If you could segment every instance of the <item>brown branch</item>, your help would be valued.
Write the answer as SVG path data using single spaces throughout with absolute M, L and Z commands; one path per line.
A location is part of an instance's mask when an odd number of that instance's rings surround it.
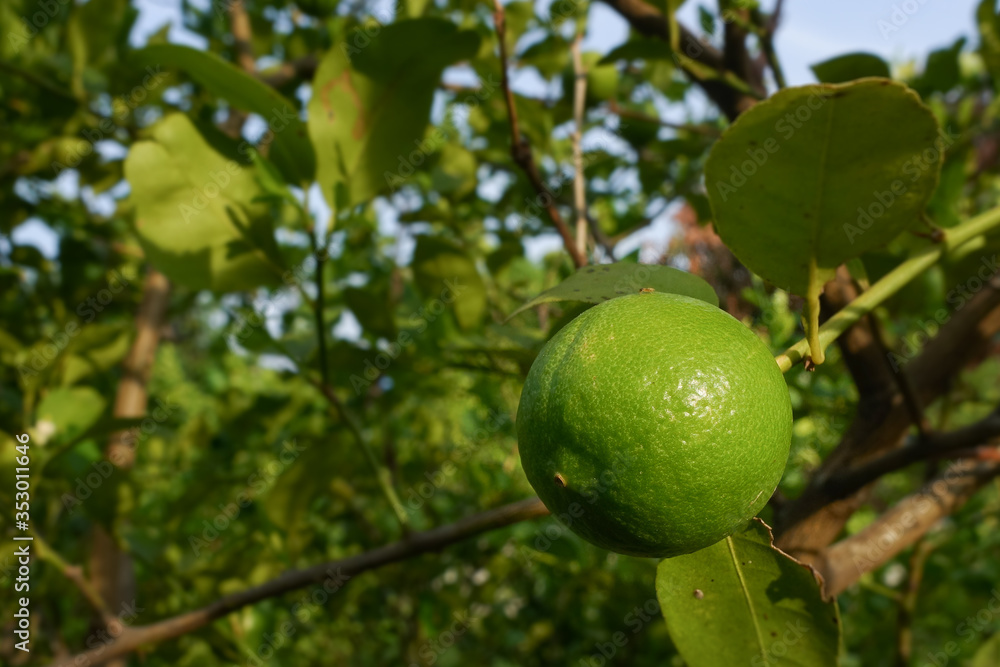
M 123 373 L 118 385 L 113 414 L 118 418 L 140 417 L 146 414 L 148 399 L 148 385 L 169 301 L 169 280 L 155 269 L 150 268 L 145 281 L 143 296 L 136 319 L 136 336 L 122 367 Z M 89 566 L 93 586 L 98 592 L 105 605 L 97 620 L 106 626 L 109 608 L 113 612 L 134 598 L 135 580 L 131 556 L 120 549 L 112 535 L 102 525 L 96 524 L 92 527 Z M 110 435 L 106 450 L 106 458 L 119 469 L 130 470 L 135 460 L 135 436 L 133 431 L 125 430 Z
M 656 9 L 654 5 L 641 0 L 602 0 L 624 17 L 636 31 L 645 36 L 663 39 L 670 42 L 668 23 L 663 13 Z M 755 98 L 743 91 L 738 90 L 721 79 L 702 79 L 686 68 L 682 68 L 687 76 L 696 83 L 730 120 L 734 120 L 741 112 L 746 110 L 756 102 Z M 717 48 L 698 39 L 692 32 L 682 25 L 678 24 L 680 34 L 678 42 L 683 55 L 720 73 L 725 70 L 724 55 Z
M 582 147 L 582 140 L 584 124 L 587 80 L 581 52 L 582 31 L 578 31 L 571 47 L 574 72 L 573 109 L 575 127 L 571 139 L 573 152 L 574 172 L 574 210 L 576 218 L 576 247 L 579 254 L 586 254 L 586 249 L 588 225 L 587 220 L 586 185 Z
M 306 55 L 295 60 L 283 63 L 275 68 L 256 74 L 262 81 L 275 88 L 281 88 L 296 80 L 310 81 L 314 76 L 320 60 L 314 55 Z
M 524 171 L 533 187 L 541 199 L 539 203 L 548 213 L 576 267 L 580 268 L 588 264 L 586 257 L 577 247 L 574 238 L 556 205 L 556 198 L 543 181 L 533 157 L 530 143 L 521 133 L 513 94 L 510 88 L 507 64 L 506 33 L 505 14 L 500 0 L 494 0 L 494 21 L 498 39 L 501 70 L 501 85 L 505 98 L 512 142 L 511 153 L 514 162 Z
M 623 108 L 614 100 L 608 101 L 608 109 L 620 117 L 658 124 L 667 128 L 695 133 L 714 138 L 721 136 L 721 131 L 716 128 L 709 125 L 701 124 L 696 124 L 674 123 L 649 114 L 638 111 Z
M 776 518 L 776 534 L 779 547 L 809 563 L 840 534 L 846 522 L 865 500 L 864 490 L 841 500 L 830 501 L 825 486 L 827 478 L 865 462 L 899 446 L 911 426 L 910 415 L 897 391 L 890 396 L 886 408 L 871 409 L 866 406 L 876 401 L 867 398 L 859 384 L 862 395 L 858 416 L 834 451 L 825 460 L 799 498 L 790 502 Z M 1000 290 L 987 285 L 950 318 L 925 346 L 923 352 L 906 365 L 922 407 L 926 406 L 946 392 L 957 372 L 988 349 L 991 339 L 1000 329 Z M 885 365 L 878 360 L 869 364 L 869 372 L 881 373 Z
M 1000 435 L 1000 407 L 985 418 L 969 426 L 946 433 L 929 432 L 915 439 L 912 444 L 895 449 L 852 470 L 842 472 L 831 477 L 823 484 L 830 500 L 838 500 L 860 489 L 884 475 L 904 468 L 918 462 L 947 457 L 976 447 Z
M 128 654 L 141 646 L 175 638 L 203 627 L 215 620 L 245 606 L 299 589 L 311 584 L 323 584 L 332 580 L 339 586 L 345 580 L 363 572 L 429 552 L 435 551 L 482 533 L 546 515 L 548 511 L 538 498 L 532 498 L 480 513 L 448 525 L 411 535 L 407 539 L 347 558 L 323 563 L 301 570 L 291 570 L 261 585 L 219 599 L 203 608 L 148 625 L 126 628 L 116 640 L 53 665 L 61 667 L 84 664 L 93 667 Z
M 244 5 L 243 0 L 230 0 L 228 5 L 231 27 L 238 64 L 245 71 L 252 74 L 256 72 L 256 62 L 254 56 L 252 44 L 252 31 L 250 19 Z
M 759 8 L 751 10 L 751 20 L 759 27 L 758 34 L 762 54 L 772 72 L 778 89 L 784 89 L 787 85 L 784 73 L 774 47 L 773 38 L 779 23 L 783 7 L 783 0 L 778 0 L 772 13 L 766 17 L 760 12 Z
M 827 595 L 837 595 L 854 583 L 864 574 L 881 566 L 903 550 L 916 542 L 942 518 L 955 512 L 980 488 L 1000 473 L 1000 466 L 995 462 L 986 463 L 966 460 L 954 463 L 944 472 L 923 486 L 919 491 L 904 498 L 862 531 L 827 548 L 811 564 L 822 574 Z

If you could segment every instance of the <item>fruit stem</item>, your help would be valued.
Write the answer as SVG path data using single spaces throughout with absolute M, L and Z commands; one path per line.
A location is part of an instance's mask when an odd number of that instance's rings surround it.
M 823 287 L 823 281 L 817 277 L 817 267 L 815 257 L 810 259 L 809 270 L 809 287 L 807 291 L 805 307 L 806 321 L 806 332 L 812 364 L 815 366 L 823 363 L 825 359 L 824 348 L 820 343 L 819 336 L 820 326 L 819 322 L 820 314 L 820 297 Z
M 835 314 L 818 328 L 816 336 L 816 349 L 824 350 L 852 325 L 873 310 L 946 255 L 950 254 L 963 245 L 1000 226 L 1000 205 L 983 213 L 955 227 L 946 230 L 944 242 L 929 247 L 902 263 L 878 281 L 847 306 Z M 812 347 L 808 338 L 799 341 L 774 358 L 782 373 L 786 372 L 802 359 Z

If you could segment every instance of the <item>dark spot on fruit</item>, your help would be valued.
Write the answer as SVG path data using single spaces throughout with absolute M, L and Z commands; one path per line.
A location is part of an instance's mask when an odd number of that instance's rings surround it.
M 578 292 L 581 290 L 578 288 L 574 288 L 575 293 L 576 292 Z
M 778 637 L 777 632 L 773 631 L 770 632 L 772 633 L 770 633 L 772 637 Z
M 565 488 L 567 485 L 565 478 L 561 474 L 557 472 L 554 477 L 555 484 L 561 488 Z
M 704 592 L 699 589 L 695 589 L 693 593 L 694 598 L 699 600 L 704 598 Z

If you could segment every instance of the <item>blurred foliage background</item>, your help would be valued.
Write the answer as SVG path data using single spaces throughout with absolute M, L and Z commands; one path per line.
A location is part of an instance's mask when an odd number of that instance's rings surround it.
M 531 183 L 513 161 L 491 6 L 466 0 L 405 0 L 383 12 L 346 0 L 184 2 L 182 19 L 218 62 L 171 50 L 142 50 L 128 40 L 137 12 L 126 0 L 8 0 L 0 6 L 0 466 L 0 515 L 12 535 L 14 435 L 31 434 L 33 665 L 102 645 L 87 600 L 69 579 L 79 568 L 99 586 L 110 579 L 126 607 L 109 609 L 128 625 L 153 623 L 299 567 L 363 552 L 402 537 L 404 528 L 422 530 L 532 495 L 518 462 L 514 423 L 521 383 L 537 351 L 580 307 L 549 303 L 506 320 L 519 305 L 568 276 L 573 268 Z M 288 664 L 681 665 L 654 605 L 654 562 L 619 556 L 589 546 L 548 518 L 520 524 L 354 578 L 327 597 L 309 588 L 242 609 L 211 625 L 127 659 L 145 665 Z M 729 121 L 680 70 L 665 43 L 637 33 L 614 53 L 583 54 L 589 70 L 583 147 L 589 215 L 587 254 L 595 260 L 665 264 L 693 271 L 713 284 L 725 309 L 755 329 L 776 353 L 801 337 L 800 300 L 766 284 L 741 267 L 711 230 L 702 174 L 706 153 Z M 913 554 L 908 551 L 842 595 L 846 665 L 890 664 L 901 628 L 912 630 L 914 666 L 955 640 L 969 665 L 996 664 L 998 617 L 958 627 L 986 607 L 1000 581 L 997 489 L 989 487 L 928 535 L 917 551 L 926 559 L 916 601 L 906 602 Z M 980 34 L 893 69 L 956 135 L 929 213 L 944 228 L 998 203 L 1000 22 L 990 1 L 978 6 Z M 587 26 L 587 3 L 564 0 L 545 7 L 519 1 L 506 5 L 511 69 L 541 82 L 537 95 L 515 94 L 521 128 L 563 215 L 572 220 L 572 42 Z M 858 411 L 858 394 L 835 349 L 815 374 L 796 368 L 787 375 L 795 412 L 795 438 L 781 494 L 795 498 Z M 985 249 L 935 268 L 879 310 L 891 350 L 906 361 L 920 349 L 913 336 L 961 310 Z M 172 282 L 146 385 L 148 415 L 125 417 L 114 408 L 156 270 Z M 932 423 L 957 426 L 979 419 L 1000 401 L 1000 362 L 994 349 L 954 373 L 948 392 L 927 411 Z M 923 479 L 920 466 L 887 476 L 845 529 L 855 533 Z M 862 262 L 872 280 L 895 266 L 924 240 L 909 235 Z M 14 597 L 3 594 L 0 651 L 4 664 L 27 664 L 10 639 Z M 21 225 L 42 225 L 59 239 L 55 257 L 12 235 Z M 135 463 L 120 468 L 107 464 L 109 437 L 130 431 Z M 703 8 L 699 36 L 721 45 L 725 2 Z M 5 543 L 0 568 L 5 592 L 17 572 Z M 357 118 L 333 116 L 339 95 L 360 105 Z M 110 536 L 117 564 L 103 574 L 101 537 Z M 661 238 L 636 235 L 667 215 L 673 222 Z M 611 657 L 600 652 L 619 630 L 629 638 Z M 395 489 L 402 507 L 395 513 L 379 480 Z M 755 60 L 764 45 L 749 29 L 747 40 Z M 283 100 L 291 104 L 292 120 L 274 121 Z M 745 14 L 764 25 L 772 6 Z M 169 44 L 165 29 L 141 47 Z M 317 339 L 317 302 L 325 345 Z

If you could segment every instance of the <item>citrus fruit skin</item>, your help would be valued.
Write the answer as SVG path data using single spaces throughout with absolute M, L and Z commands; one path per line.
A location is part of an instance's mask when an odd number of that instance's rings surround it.
M 731 534 L 766 504 L 783 474 L 791 441 L 792 411 L 784 379 L 768 349 L 751 330 L 725 312 L 705 302 L 683 296 L 654 292 L 619 297 L 589 309 L 561 329 L 545 346 L 531 368 L 522 393 L 516 422 L 520 455 L 527 478 L 545 505 L 583 539 L 614 552 L 641 557 L 672 557 L 705 548 Z

